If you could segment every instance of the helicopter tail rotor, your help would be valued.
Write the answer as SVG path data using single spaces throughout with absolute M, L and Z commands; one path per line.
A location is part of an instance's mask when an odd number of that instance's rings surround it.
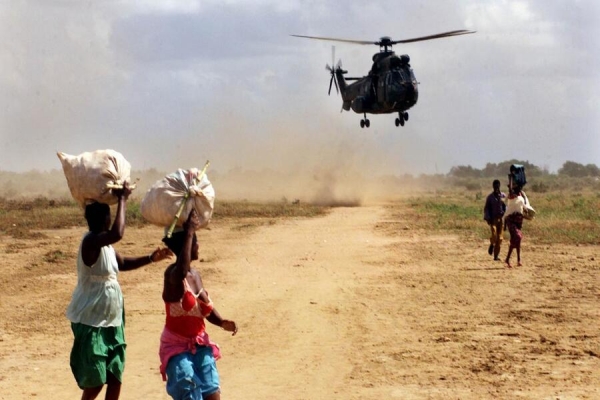
M 337 81 L 335 78 L 335 74 L 336 70 L 341 69 L 341 60 L 339 60 L 337 66 L 334 66 L 335 54 L 335 46 L 332 46 L 332 62 L 331 66 L 328 64 L 326 64 L 326 69 L 330 72 L 331 76 L 330 80 L 329 85 L 328 95 L 330 95 L 332 84 L 335 84 L 336 91 L 339 95 L 339 89 Z
M 330 95 L 332 85 L 335 85 L 336 91 L 336 93 L 340 94 L 339 93 L 339 89 L 337 81 L 335 78 L 335 69 L 328 66 L 327 65 L 327 69 L 330 71 L 331 75 L 330 81 L 329 84 L 328 95 Z
M 337 83 L 335 79 L 333 69 L 331 73 L 331 78 L 329 84 L 328 94 L 329 96 L 331 92 L 332 84 L 334 84 L 335 82 L 336 93 L 339 93 L 339 89 Z

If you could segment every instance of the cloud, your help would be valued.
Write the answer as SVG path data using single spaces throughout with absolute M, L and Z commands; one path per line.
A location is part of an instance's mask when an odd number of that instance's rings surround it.
M 137 0 L 133 1 L 122 1 L 120 4 L 121 8 L 130 14 L 165 14 L 174 13 L 179 14 L 198 13 L 201 9 L 202 2 L 199 0 Z
M 344 168 L 369 166 L 371 171 L 398 173 L 447 172 L 453 165 L 470 164 L 478 167 L 516 157 L 557 169 L 567 159 L 600 165 L 597 105 L 600 86 L 600 4 L 592 0 L 571 2 L 532 0 L 483 2 L 474 0 L 438 2 L 356 1 L 242 1 L 149 0 L 138 1 L 82 2 L 60 1 L 0 3 L 0 36 L 5 39 L 0 54 L 0 155 L 5 170 L 49 169 L 59 167 L 54 150 L 75 154 L 98 148 L 117 148 L 137 167 L 172 168 L 210 158 L 222 169 L 248 165 L 287 169 L 316 169 L 326 160 L 344 159 Z M 419 102 L 410 112 L 410 122 L 402 129 L 394 127 L 394 115 L 371 116 L 371 129 L 359 129 L 360 115 L 340 111 L 341 98 L 326 95 L 329 77 L 323 66 L 331 61 L 331 43 L 289 37 L 296 34 L 375 40 L 385 35 L 397 40 L 461 28 L 477 30 L 477 34 L 396 46 L 396 53 L 409 54 L 420 88 Z M 364 76 L 371 67 L 371 56 L 379 50 L 374 46 L 358 46 L 336 43 L 336 53 L 351 76 Z
M 39 154 L 39 149 L 52 149 L 64 142 L 83 142 L 88 140 L 79 136 L 83 131 L 92 135 L 98 128 L 90 125 L 90 121 L 96 118 L 96 109 L 103 104 L 107 97 L 118 97 L 118 87 L 126 80 L 126 75 L 115 64 L 112 51 L 109 46 L 110 24 L 101 10 L 88 11 L 88 6 L 83 4 L 11 2 L 9 7 L 6 2 L 1 6 L 0 19 L 0 34 L 7 44 L 0 53 L 0 81 L 2 92 L 0 96 L 0 106 L 4 113 L 2 120 L 2 146 L 6 152 L 2 158 L 12 168 L 28 163 L 40 167 L 34 160 L 39 157 L 47 162 L 52 156 Z M 31 155 L 36 150 L 37 155 Z

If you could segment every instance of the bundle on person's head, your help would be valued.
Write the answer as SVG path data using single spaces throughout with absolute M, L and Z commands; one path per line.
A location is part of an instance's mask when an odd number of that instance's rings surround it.
M 200 228 L 206 227 L 210 221 L 214 209 L 215 191 L 206 174 L 208 161 L 203 169 L 192 168 L 187 170 L 179 169 L 156 182 L 146 193 L 140 205 L 140 210 L 143 217 L 151 223 L 166 228 L 165 237 L 170 238 L 175 230 L 180 230 L 190 214 L 192 209 L 196 210 L 200 223 Z
M 525 166 L 518 164 L 512 164 L 509 169 L 508 180 L 509 178 L 509 185 L 512 187 L 518 186 L 521 191 L 527 182 L 525 172 Z
M 131 165 L 122 154 L 114 150 L 108 149 L 85 152 L 77 156 L 71 155 L 61 152 L 57 153 L 62 165 L 69 189 L 73 198 L 84 208 L 89 204 L 96 202 L 111 205 L 117 203 L 118 198 L 112 191 L 122 189 L 125 182 L 130 182 Z M 129 186 L 132 190 L 135 185 Z

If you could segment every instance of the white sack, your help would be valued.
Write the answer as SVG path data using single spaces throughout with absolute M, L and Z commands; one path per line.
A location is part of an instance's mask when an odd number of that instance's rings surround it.
M 183 200 L 186 193 L 191 193 L 175 226 L 181 227 L 188 217 L 193 207 L 196 209 L 202 227 L 207 226 L 211 219 L 214 207 L 215 191 L 206 174 L 197 182 L 200 172 L 196 167 L 188 170 L 179 169 L 175 172 L 156 182 L 147 192 L 141 202 L 140 209 L 142 216 L 151 223 L 163 227 L 169 227 L 172 223 Z
M 521 191 L 525 201 L 523 215 L 525 219 L 532 220 L 534 219 L 536 214 L 536 210 L 532 207 L 525 192 Z
M 108 186 L 113 185 L 122 186 L 124 182 L 130 180 L 131 165 L 119 152 L 108 149 L 106 150 L 99 150 L 92 152 L 85 152 L 77 156 L 69 155 L 61 152 L 57 153 L 62 165 L 65 176 L 67 180 L 68 186 L 73 197 L 82 207 L 95 201 L 111 205 L 118 202 L 118 198 L 112 194 L 111 190 Z

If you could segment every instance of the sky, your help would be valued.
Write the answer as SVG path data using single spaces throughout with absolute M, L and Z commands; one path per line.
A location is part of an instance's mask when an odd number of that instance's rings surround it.
M 135 169 L 173 170 L 177 168 L 202 167 L 208 158 L 216 171 L 269 169 L 307 174 L 336 169 L 374 174 L 415 174 L 448 173 L 452 166 L 469 165 L 477 168 L 511 159 L 526 160 L 555 173 L 565 161 L 600 165 L 600 2 L 593 0 L 438 0 L 405 1 L 305 0 L 38 0 L 0 0 L 0 171 L 20 171 L 61 169 L 56 152 L 75 154 L 109 147 L 122 153 Z M 379 47 L 327 42 L 290 37 L 294 34 L 377 41 L 383 35 L 399 40 L 457 29 L 475 30 L 476 34 L 394 46 L 396 54 L 408 54 L 419 85 L 419 102 L 409 111 L 410 119 L 404 127 L 394 127 L 395 115 L 372 115 L 370 129 L 360 129 L 361 114 L 341 111 L 341 97 L 327 94 L 329 75 L 324 64 L 331 63 L 332 47 L 350 76 L 364 76 L 371 67 L 371 57 Z

